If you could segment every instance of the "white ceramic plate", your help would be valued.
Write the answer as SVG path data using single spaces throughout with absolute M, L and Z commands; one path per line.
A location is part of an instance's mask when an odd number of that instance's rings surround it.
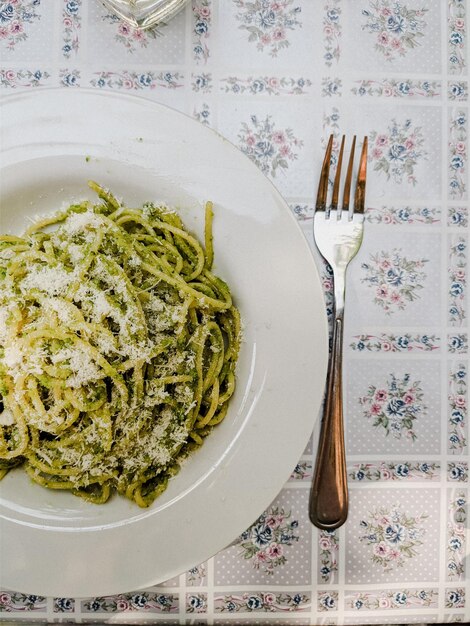
M 78 199 L 94 196 L 85 183 L 90 177 L 109 187 L 130 206 L 161 199 L 179 208 L 184 222 L 201 237 L 203 230 L 203 202 L 210 198 L 214 203 L 215 271 L 230 284 L 245 324 L 236 391 L 228 415 L 172 481 L 166 492 L 147 511 L 118 496 L 104 506 L 89 504 L 71 494 L 47 490 L 32 483 L 21 470 L 13 470 L 0 484 L 0 586 L 42 595 L 69 596 L 104 595 L 142 588 L 167 580 L 221 550 L 254 521 L 279 492 L 301 454 L 317 417 L 323 391 L 327 356 L 327 326 L 320 283 L 311 252 L 285 201 L 252 162 L 222 137 L 184 115 L 141 98 L 82 90 L 43 90 L 4 98 L 0 106 L 1 133 L 0 152 L 1 232 L 22 232 L 34 215 L 49 212 Z

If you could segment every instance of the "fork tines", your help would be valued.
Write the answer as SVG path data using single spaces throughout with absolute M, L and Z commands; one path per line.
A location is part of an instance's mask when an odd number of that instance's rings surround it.
M 350 212 L 350 198 L 351 184 L 353 172 L 356 136 L 353 137 L 346 177 L 343 190 L 343 201 L 340 209 L 338 211 L 341 172 L 345 141 L 345 137 L 343 134 L 339 152 L 333 188 L 331 203 L 327 206 L 327 200 L 329 173 L 331 159 L 333 148 L 334 135 L 330 135 L 322 167 L 317 196 L 316 206 L 316 210 L 326 212 L 327 219 L 331 211 L 336 211 L 339 220 L 342 211 L 347 211 L 351 220 L 352 212 L 357 213 L 364 213 L 367 158 L 367 151 L 368 139 L 364 136 L 362 151 L 359 165 L 353 206 Z

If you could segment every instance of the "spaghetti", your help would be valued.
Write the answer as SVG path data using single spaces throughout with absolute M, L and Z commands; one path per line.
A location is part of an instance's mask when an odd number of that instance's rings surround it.
M 125 207 L 109 192 L 93 182 L 88 183 L 100 197 L 100 203 L 82 202 L 33 225 L 22 237 L 0 235 L 0 479 L 14 466 L 21 466 L 35 482 L 52 489 L 64 489 L 95 503 L 105 503 L 115 490 L 145 508 L 166 489 L 169 478 L 178 472 L 181 462 L 224 418 L 235 387 L 235 372 L 240 340 L 240 318 L 226 283 L 212 273 L 212 204 L 206 204 L 205 248 L 185 228 L 179 216 L 166 207 L 147 203 L 140 211 Z

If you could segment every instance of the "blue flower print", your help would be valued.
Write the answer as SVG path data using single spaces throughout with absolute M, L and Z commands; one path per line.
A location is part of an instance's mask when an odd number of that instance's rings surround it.
M 0 22 L 6 22 L 10 21 L 13 17 L 14 13 L 14 9 L 13 5 L 7 3 L 2 6 L 0 6 Z
M 361 599 L 355 599 L 353 603 L 353 607 L 358 610 L 359 610 L 363 607 L 364 603 Z
M 250 596 L 247 601 L 246 604 L 247 608 L 251 610 L 255 610 L 261 608 L 263 603 L 262 602 L 261 598 L 257 596 Z
M 460 593 L 456 591 L 450 591 L 447 596 L 447 598 L 450 603 L 454 605 L 459 603 L 460 602 L 462 597 Z
M 143 608 L 146 606 L 147 602 L 147 597 L 144 595 L 140 594 L 136 594 L 131 597 L 130 600 L 133 605 L 139 608 Z
M 405 413 L 405 403 L 402 399 L 394 398 L 388 404 L 386 408 L 387 414 L 391 416 L 403 416 Z
M 409 339 L 405 336 L 401 336 L 397 338 L 397 343 L 399 347 L 404 349 L 408 348 L 409 344 Z
M 462 543 L 460 539 L 457 537 L 452 537 L 449 541 L 449 545 L 450 549 L 454 551 L 458 550 L 462 547 Z
M 456 98 L 460 97 L 464 94 L 464 90 L 462 86 L 462 85 L 455 83 L 451 85 L 450 93 Z
M 68 612 L 72 611 L 74 607 L 74 603 L 72 599 L 70 598 L 55 598 L 55 602 L 54 602 L 58 610 L 62 612 Z
M 335 607 L 335 602 L 334 598 L 327 594 L 325 594 L 321 599 L 320 601 L 323 606 L 328 609 L 331 609 Z
M 400 542 L 404 539 L 405 529 L 401 524 L 392 524 L 385 529 L 385 537 L 388 542 L 395 544 Z
M 451 44 L 455 45 L 459 45 L 463 43 L 463 37 L 461 33 L 454 31 L 450 34 L 449 40 Z
M 336 9 L 331 9 L 327 11 L 327 18 L 332 22 L 338 22 L 339 18 L 339 11 Z
M 392 161 L 397 160 L 403 161 L 405 157 L 406 149 L 404 145 L 398 144 L 393 144 L 389 150 L 389 154 L 390 158 Z
M 272 532 L 271 528 L 263 524 L 259 524 L 252 529 L 252 539 L 254 544 L 261 547 L 270 543 L 272 538 Z
M 62 81 L 65 86 L 73 86 L 77 85 L 77 76 L 73 74 L 68 74 L 64 76 L 63 75 Z
M 457 296 L 463 293 L 464 289 L 462 283 L 456 281 L 452 283 L 449 291 L 452 296 Z
M 450 469 L 449 475 L 452 480 L 460 480 L 464 475 L 464 471 L 461 466 L 456 465 Z
M 407 595 L 403 592 L 399 592 L 395 594 L 393 599 L 396 604 L 400 604 L 402 605 L 406 604 L 407 600 Z
M 451 166 L 454 170 L 458 170 L 464 167 L 465 164 L 463 158 L 459 155 L 454 155 L 451 160 Z
M 233 612 L 237 610 L 237 606 L 231 601 L 230 601 L 225 604 L 225 608 L 230 612 Z
M 87 608 L 91 611 L 96 612 L 101 610 L 101 603 L 96 599 L 95 599 L 88 603 L 87 604 Z
M 203 35 L 207 33 L 208 31 L 208 25 L 206 21 L 202 20 L 201 20 L 196 23 L 194 28 L 195 32 L 199 35 Z
M 463 348 L 464 344 L 463 340 L 461 337 L 457 336 L 452 336 L 450 339 L 450 347 L 454 350 L 459 350 Z
M 190 606 L 195 609 L 201 608 L 204 604 L 203 600 L 198 596 L 191 596 L 189 602 Z
M 387 29 L 391 31 L 396 33 L 400 33 L 404 32 L 404 29 L 405 23 L 403 18 L 399 16 L 389 16 L 387 20 Z
M 143 86 L 147 86 L 151 85 L 152 81 L 152 77 L 148 74 L 141 74 L 139 77 L 139 83 Z
M 407 477 L 409 474 L 409 466 L 405 464 L 399 464 L 395 466 L 394 471 L 397 476 L 402 477 Z
M 65 9 L 68 14 L 71 15 L 76 15 L 78 12 L 80 7 L 78 3 L 74 0 L 70 0 L 66 5 Z

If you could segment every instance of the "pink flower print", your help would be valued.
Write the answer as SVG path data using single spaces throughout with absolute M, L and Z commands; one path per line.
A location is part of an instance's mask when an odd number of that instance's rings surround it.
M 466 274 L 465 270 L 461 269 L 457 269 L 454 274 L 456 278 L 461 280 L 465 278 Z
M 71 19 L 67 17 L 64 17 L 63 22 L 63 24 L 65 28 L 71 28 L 73 25 L 73 23 Z
M 413 403 L 415 398 L 413 393 L 409 392 L 404 395 L 403 400 L 405 403 L 406 404 L 411 404 Z
M 261 36 L 260 40 L 263 46 L 266 46 L 270 44 L 271 42 L 271 36 L 267 34 L 265 34 Z
M 145 34 L 142 29 L 135 29 L 133 33 L 133 37 L 135 40 L 140 42 L 144 40 L 145 38 Z
M 275 131 L 272 136 L 273 140 L 274 143 L 281 144 L 285 143 L 286 138 L 284 132 L 280 131 Z
M 333 284 L 331 280 L 329 279 L 324 279 L 323 282 L 323 288 L 328 291 L 332 289 L 333 288 Z
M 127 37 L 128 36 L 131 34 L 131 29 L 127 24 L 123 23 L 121 23 L 118 28 L 118 30 L 119 34 L 120 34 Z
M 334 30 L 330 25 L 326 24 L 323 29 L 323 32 L 326 38 L 331 37 L 334 35 Z
M 281 545 L 273 541 L 273 543 L 271 543 L 266 551 L 268 557 L 272 559 L 276 559 L 280 557 L 284 551 Z
M 388 395 L 387 391 L 383 389 L 378 389 L 375 393 L 375 400 L 380 403 L 384 402 L 387 399 Z
M 117 611 L 125 611 L 129 610 L 130 606 L 130 605 L 126 600 L 120 599 L 116 601 L 116 607 Z
M 378 41 L 380 45 L 384 46 L 388 45 L 389 41 L 389 37 L 387 33 L 384 31 L 385 32 L 381 32 L 378 36 Z
M 380 609 L 389 609 L 391 606 L 391 600 L 385 597 L 380 597 L 378 600 L 378 605 Z
M 376 144 L 380 146 L 387 146 L 389 142 L 388 136 L 383 134 L 378 134 L 376 140 Z
M 385 542 L 380 542 L 374 546 L 373 553 L 380 557 L 385 557 L 389 555 L 391 549 L 390 548 Z
M 284 157 L 290 157 L 291 153 L 291 151 L 288 145 L 281 145 L 280 149 L 279 150 L 280 155 Z
M 454 22 L 454 28 L 458 30 L 463 30 L 465 27 L 465 20 L 462 18 L 456 18 Z
M 410 138 L 406 139 L 405 144 L 404 144 L 406 149 L 408 150 L 412 150 L 415 146 L 415 141 L 413 137 L 408 137 Z
M 380 268 L 385 271 L 391 268 L 391 263 L 389 260 L 385 259 L 380 263 Z
M 378 415 L 380 414 L 382 409 L 380 404 L 374 403 L 371 406 L 371 414 L 374 415 Z
M 329 537 L 322 536 L 319 540 L 319 547 L 323 550 L 328 550 L 332 547 L 332 543 L 330 538 Z
M 201 7 L 198 7 L 198 12 L 200 16 L 201 17 L 206 18 L 210 17 L 211 12 L 209 7 L 205 6 Z
M 388 287 L 384 284 L 377 288 L 377 297 L 380 298 L 387 298 L 388 294 Z
M 273 2 L 275 3 L 272 3 L 271 8 L 273 11 L 279 11 L 281 9 L 281 5 L 277 2 Z
M 391 548 L 389 553 L 388 556 L 390 559 L 394 560 L 399 559 L 401 555 L 399 551 L 393 548 Z
M 271 515 L 266 518 L 266 525 L 273 529 L 273 530 L 279 527 L 283 520 L 277 516 Z
M 124 89 L 132 89 L 134 85 L 132 81 L 127 78 L 126 77 L 123 81 L 122 85 Z
M 455 144 L 455 148 L 456 152 L 460 154 L 464 154 L 466 151 L 466 147 L 465 142 L 460 141 Z
M 392 474 L 388 469 L 383 466 L 382 468 L 381 466 L 380 473 L 381 477 L 383 480 L 387 480 L 391 478 Z
M 3 592 L 4 593 L 0 594 L 0 604 L 6 606 L 10 605 L 11 601 L 11 595 L 7 593 Z
M 259 551 L 255 554 L 254 559 L 254 563 L 255 567 L 259 567 L 260 564 L 264 564 L 268 562 L 269 558 L 266 552 L 262 551 Z
M 252 135 L 248 135 L 245 140 L 245 141 L 248 146 L 252 146 L 255 145 L 256 141 L 256 138 Z
M 400 296 L 399 292 L 395 291 L 392 291 L 390 295 L 390 299 L 393 304 L 400 304 L 402 300 L 401 296 Z
M 18 21 L 16 21 L 11 23 L 10 28 L 9 26 L 10 33 L 15 34 L 20 34 L 24 32 L 24 28 L 22 23 Z
M 7 81 L 11 81 L 15 79 L 16 75 L 16 73 L 12 70 L 7 70 L 5 73 L 5 77 Z
M 456 405 L 456 406 L 461 408 L 466 406 L 466 399 L 465 395 L 457 395 L 454 397 L 454 401 Z
M 373 158 L 375 158 L 377 159 L 381 157 L 383 153 L 383 151 L 379 148 L 373 148 L 372 153 Z
M 273 31 L 273 41 L 281 41 L 285 39 L 285 31 L 281 29 L 280 29 Z
M 8 29 L 4 27 L 0 27 L 0 38 L 4 38 L 8 36 Z
M 383 341 L 381 345 L 382 349 L 382 351 L 387 352 L 391 350 L 392 349 L 392 345 L 391 343 L 387 341 Z
M 453 528 L 453 532 L 458 535 L 464 535 L 465 533 L 465 525 L 461 523 L 455 523 Z M 1 599 L 0 601 L 1 603 Z
M 392 96 L 393 92 L 393 91 L 390 87 L 386 86 L 383 89 L 383 94 L 385 97 L 389 97 Z
M 270 77 L 268 81 L 269 86 L 273 88 L 273 89 L 277 89 L 279 85 L 279 81 L 278 79 L 274 77 Z
M 275 595 L 270 593 L 267 593 L 263 595 L 263 599 L 265 604 L 270 605 L 274 604 L 275 600 L 276 600 Z
M 390 43 L 392 49 L 397 50 L 401 49 L 401 44 L 400 40 L 396 39 L 392 39 Z

